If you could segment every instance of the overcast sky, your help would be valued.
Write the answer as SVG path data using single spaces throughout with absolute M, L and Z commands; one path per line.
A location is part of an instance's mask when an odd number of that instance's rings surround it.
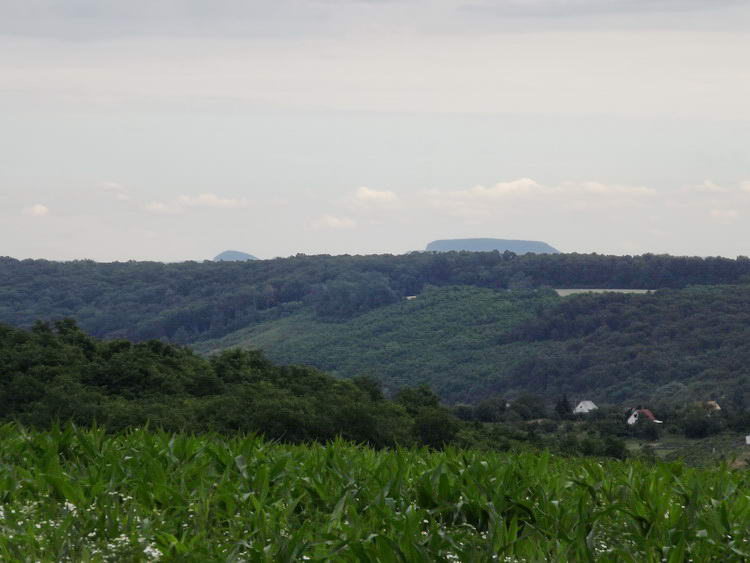
M 403 253 L 438 238 L 489 237 L 543 240 L 563 251 L 633 254 L 647 252 L 698 255 L 750 256 L 750 1 L 740 0 L 126 0 L 0 0 L 0 254 L 21 258 L 120 260 L 203 260 L 230 248 L 267 258 L 302 253 Z

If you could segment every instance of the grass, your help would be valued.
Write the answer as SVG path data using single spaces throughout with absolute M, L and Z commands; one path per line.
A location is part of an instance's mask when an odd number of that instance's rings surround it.
M 345 443 L 291 446 L 271 443 L 252 436 L 229 438 L 160 433 L 141 429 L 110 436 L 97 429 L 58 428 L 42 433 L 7 424 L 0 430 L 0 558 L 5 561 L 302 561 L 426 562 L 439 561 L 623 561 L 627 562 L 740 561 L 750 558 L 750 476 L 725 465 L 709 470 L 688 468 L 678 463 L 645 464 L 557 458 L 546 454 L 508 454 L 461 451 L 392 450 L 378 451 Z

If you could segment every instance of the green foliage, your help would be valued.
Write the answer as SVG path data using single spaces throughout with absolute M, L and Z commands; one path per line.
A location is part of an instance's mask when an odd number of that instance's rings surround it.
M 367 374 L 379 380 L 387 394 L 402 388 L 428 384 L 443 400 L 472 403 L 493 393 L 493 387 L 505 387 L 502 374 L 542 347 L 534 343 L 498 345 L 499 338 L 523 321 L 532 317 L 538 308 L 560 300 L 553 292 L 544 290 L 511 292 L 467 287 L 429 287 L 416 299 L 378 308 L 343 322 L 324 322 L 307 310 L 231 334 L 222 339 L 196 345 L 197 351 L 209 353 L 231 347 L 263 349 L 274 362 L 309 364 L 341 378 Z M 532 391 L 538 393 L 541 389 L 534 387 Z
M 274 362 L 309 364 L 338 376 L 371 375 L 381 382 L 387 395 L 404 386 L 430 385 L 444 401 L 473 403 L 496 393 L 510 398 L 531 391 L 551 403 L 562 395 L 614 402 L 658 399 L 668 395 L 682 402 L 726 395 L 738 403 L 750 404 L 746 392 L 750 361 L 750 292 L 746 286 L 703 286 L 659 291 L 651 295 L 583 295 L 562 299 L 543 287 L 683 288 L 692 284 L 740 283 L 750 278 L 750 260 L 659 256 L 541 255 L 455 252 L 447 253 L 414 253 L 402 256 L 303 256 L 265 261 L 164 264 L 138 262 L 105 264 L 83 261 L 64 263 L 0 258 L 0 321 L 30 328 L 36 319 L 72 317 L 93 336 L 142 342 L 151 339 L 194 344 L 204 353 L 238 345 L 263 349 Z M 119 348 L 107 374 L 93 368 L 105 393 L 137 394 L 144 379 L 154 380 L 134 354 Z M 226 381 L 190 376 L 193 396 L 206 396 L 223 392 Z M 161 372 L 160 393 L 184 386 L 179 373 Z M 28 380 L 17 381 L 20 395 L 39 393 Z M 40 379 L 57 377 L 53 365 Z
M 693 410 L 684 417 L 681 422 L 682 429 L 686 437 L 694 439 L 703 438 L 719 433 L 722 429 L 721 421 L 718 418 L 709 416 L 704 412 L 697 410 Z
M 349 381 L 339 381 L 314 369 L 298 366 L 276 367 L 256 351 L 230 350 L 206 359 L 196 355 L 187 349 L 156 341 L 133 344 L 125 340 L 98 341 L 87 336 L 70 321 L 61 321 L 52 326 L 40 322 L 29 332 L 0 325 L 0 420 L 18 420 L 44 429 L 59 420 L 69 420 L 84 425 L 96 423 L 113 430 L 150 423 L 169 429 L 259 432 L 270 438 L 293 442 L 333 439 L 338 436 L 380 447 L 414 443 L 413 417 L 400 405 L 385 400 L 376 381 L 366 378 Z
M 502 396 L 498 395 L 494 395 L 480 401 L 475 408 L 474 415 L 477 420 L 484 422 L 498 422 L 504 420 L 506 409 L 506 399 Z
M 526 393 L 515 400 L 511 405 L 511 409 L 518 413 L 523 420 L 529 420 L 543 418 L 547 416 L 544 400 L 540 397 L 532 394 Z
M 406 387 L 399 390 L 395 397 L 396 402 L 404 406 L 409 414 L 416 414 L 424 409 L 436 409 L 439 405 L 439 397 L 426 385 L 412 388 Z
M 671 401 L 677 403 L 721 398 L 743 411 L 750 403 L 746 396 L 750 378 L 750 286 L 704 286 L 644 295 L 620 294 L 586 294 L 562 298 L 544 290 L 511 292 L 467 287 L 427 288 L 417 299 L 379 308 L 344 322 L 325 323 L 304 310 L 284 318 L 267 322 L 197 346 L 203 353 L 233 346 L 261 348 L 275 361 L 310 364 L 342 378 L 365 373 L 380 380 L 387 391 L 420 384 L 428 384 L 448 402 L 476 403 L 494 395 L 514 398 L 526 392 L 542 396 L 551 406 L 563 396 L 606 403 Z
M 75 318 L 86 331 L 98 337 L 140 340 L 167 338 L 182 345 L 215 338 L 266 320 L 282 318 L 308 303 L 324 319 L 348 318 L 408 295 L 419 295 L 427 285 L 465 285 L 499 289 L 519 289 L 539 287 L 678 288 L 694 284 L 740 283 L 750 275 L 750 260 L 741 256 L 737 259 L 658 256 L 606 256 L 594 254 L 518 255 L 511 252 L 420 252 L 397 256 L 305 256 L 244 262 L 190 262 L 167 264 L 150 262 L 98 263 L 87 260 L 64 262 L 0 258 L 0 322 L 30 327 L 36 319 Z
M 358 314 L 378 307 L 396 302 L 398 297 L 389 284 L 388 277 L 378 272 L 369 273 L 354 273 L 340 276 L 324 284 L 313 292 L 308 298 L 308 302 L 312 303 L 315 311 L 319 317 L 326 319 L 343 319 L 350 318 Z
M 570 418 L 572 414 L 573 408 L 568 399 L 567 393 L 563 395 L 555 404 L 554 410 L 557 416 L 561 418 Z
M 416 414 L 414 422 L 415 432 L 419 439 L 420 443 L 438 449 L 442 449 L 454 441 L 460 428 L 460 424 L 457 418 L 445 409 L 435 408 L 422 408 Z
M 723 466 L 707 470 L 692 469 L 679 464 L 564 459 L 544 454 L 510 454 L 472 451 L 374 450 L 337 441 L 324 445 L 280 445 L 250 435 L 228 438 L 136 430 L 111 436 L 97 429 L 85 430 L 65 425 L 43 433 L 8 424 L 0 428 L 0 559 L 7 561 L 297 561 L 388 562 L 481 561 L 743 561 L 749 559 L 750 474 Z
M 538 397 L 527 395 L 514 400 L 510 409 L 505 409 L 505 400 L 498 396 L 489 402 L 498 413 L 490 418 L 483 413 L 481 404 L 459 420 L 451 409 L 441 406 L 438 395 L 425 385 L 402 388 L 388 401 L 376 379 L 366 376 L 341 381 L 307 366 L 275 366 L 258 351 L 228 350 L 206 359 L 187 349 L 157 341 L 133 344 L 125 340 L 101 341 L 88 337 L 70 321 L 61 321 L 52 326 L 40 322 L 30 332 L 0 325 L 0 421 L 16 420 L 37 428 L 49 428 L 62 420 L 86 426 L 96 424 L 111 432 L 146 425 L 175 431 L 256 433 L 287 443 L 331 440 L 340 438 L 377 447 L 420 445 L 441 449 L 451 444 L 488 449 L 530 448 L 545 449 L 572 454 L 611 455 L 601 448 L 587 450 L 577 441 L 562 449 L 555 435 L 557 423 L 550 419 L 532 427 L 522 421 L 544 416 L 544 402 Z

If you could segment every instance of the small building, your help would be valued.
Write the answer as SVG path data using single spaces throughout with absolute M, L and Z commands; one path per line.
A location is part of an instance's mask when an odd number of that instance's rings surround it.
M 587 414 L 592 411 L 599 409 L 592 401 L 588 400 L 584 400 L 579 402 L 577 406 L 573 410 L 573 414 Z
M 631 414 L 627 421 L 628 425 L 634 425 L 642 418 L 649 420 L 654 423 L 660 424 L 664 422 L 657 419 L 652 412 L 648 409 L 642 409 L 633 409 Z
M 750 445 L 750 435 L 746 435 L 745 440 L 746 445 Z
M 418 297 L 416 295 L 412 295 L 410 296 L 406 296 L 405 299 L 408 300 L 414 300 Z

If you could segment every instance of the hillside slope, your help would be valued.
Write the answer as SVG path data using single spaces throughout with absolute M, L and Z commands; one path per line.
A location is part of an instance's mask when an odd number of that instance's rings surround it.
M 550 291 L 497 292 L 479 287 L 430 288 L 417 298 L 377 309 L 345 322 L 328 322 L 318 319 L 311 310 L 302 310 L 284 318 L 270 321 L 230 334 L 223 338 L 193 345 L 198 352 L 209 353 L 236 346 L 261 349 L 276 362 L 311 365 L 338 376 L 372 375 L 383 383 L 387 391 L 410 385 L 428 384 L 442 397 L 451 401 L 473 402 L 482 398 L 490 387 L 497 386 L 500 368 L 509 368 L 538 354 L 548 354 L 556 347 L 547 343 L 526 343 L 498 345 L 499 338 L 526 320 L 530 321 L 543 304 L 555 302 L 558 298 Z
M 233 346 L 263 349 L 276 362 L 309 364 L 341 376 L 374 375 L 390 389 L 421 383 L 430 384 L 446 401 L 473 402 L 493 393 L 516 395 L 526 392 L 540 394 L 552 401 L 564 394 L 606 402 L 665 400 L 685 401 L 714 399 L 730 400 L 742 408 L 750 399 L 750 286 L 716 286 L 663 291 L 647 295 L 617 294 L 587 294 L 561 298 L 551 291 L 503 292 L 477 288 L 432 288 L 412 301 L 404 301 L 340 322 L 324 322 L 304 309 L 282 319 L 274 320 L 196 346 L 200 352 L 211 352 Z
M 0 322 L 28 328 L 38 319 L 53 320 L 72 316 L 84 330 L 97 337 L 142 340 L 154 338 L 185 344 L 216 338 L 257 324 L 282 317 L 303 307 L 311 307 L 318 319 L 348 320 L 371 310 L 398 302 L 401 298 L 421 293 L 426 286 L 462 285 L 498 289 L 516 289 L 540 287 L 577 288 L 624 288 L 639 289 L 678 288 L 693 284 L 734 284 L 750 278 L 750 259 L 700 258 L 661 256 L 614 256 L 566 254 L 528 254 L 521 257 L 509 252 L 425 252 L 396 256 L 298 256 L 282 259 L 235 262 L 190 262 L 171 264 L 148 262 L 98 263 L 91 261 L 57 262 L 0 258 Z

